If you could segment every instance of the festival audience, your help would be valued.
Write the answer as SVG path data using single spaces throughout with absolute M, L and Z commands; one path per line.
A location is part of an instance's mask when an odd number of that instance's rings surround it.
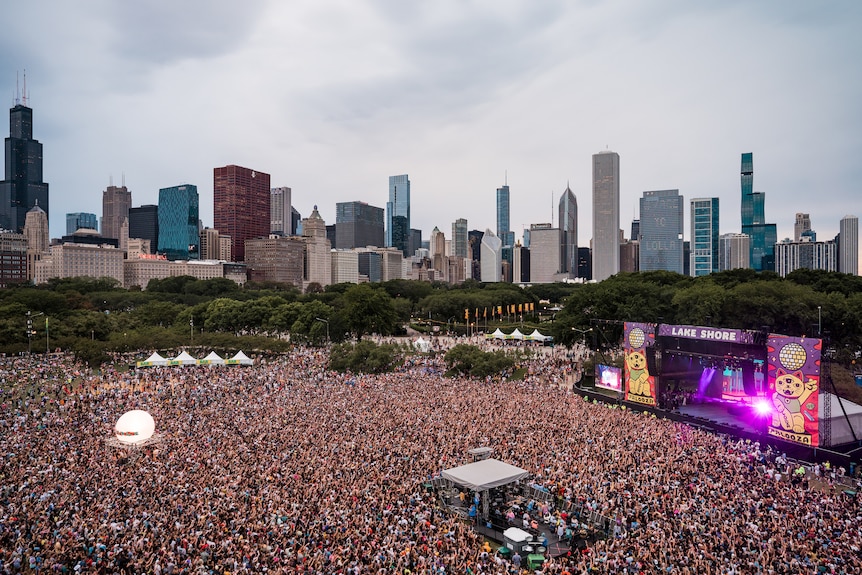
M 129 573 L 178 574 L 297 573 L 353 575 L 390 573 L 427 575 L 523 572 L 527 564 L 502 559 L 461 518 L 444 510 L 424 485 L 444 469 L 470 462 L 467 449 L 491 445 L 497 458 L 532 472 L 535 482 L 555 493 L 555 505 L 538 510 L 547 522 L 566 522 L 568 509 L 583 505 L 615 520 L 611 536 L 573 554 L 547 560 L 540 573 L 547 575 L 614 573 L 731 574 L 862 573 L 862 511 L 841 493 L 814 489 L 788 477 L 787 462 L 765 454 L 757 444 L 735 441 L 653 416 L 586 401 L 559 385 L 566 356 L 538 354 L 528 362 L 525 381 L 501 383 L 442 377 L 441 357 L 410 361 L 397 373 L 374 376 L 329 372 L 325 350 L 298 349 L 287 357 L 249 367 L 154 368 L 120 373 L 106 369 L 96 376 L 70 359 L 7 358 L 0 363 L 0 573 Z M 147 409 L 157 422 L 157 441 L 142 448 L 117 448 L 107 442 L 120 415 L 131 409 Z

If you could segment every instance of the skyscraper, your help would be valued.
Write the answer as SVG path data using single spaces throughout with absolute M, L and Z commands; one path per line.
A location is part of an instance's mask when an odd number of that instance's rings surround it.
M 277 187 L 270 190 L 270 233 L 278 235 L 292 235 L 291 222 L 291 207 L 292 195 L 291 188 L 287 187 Z
M 562 261 L 560 271 L 575 276 L 577 275 L 577 262 L 578 258 L 577 253 L 578 248 L 577 207 L 577 200 L 567 183 L 567 187 L 560 199 L 558 209 L 558 224 L 561 234 L 562 247 L 561 254 Z
M 691 200 L 690 210 L 691 241 L 690 274 L 695 277 L 706 275 L 719 271 L 719 198 L 698 198 Z
M 486 229 L 481 239 L 481 259 L 480 263 L 481 271 L 481 281 L 488 283 L 497 283 L 501 281 L 502 265 L 502 242 L 490 229 Z
M 719 236 L 719 271 L 723 271 L 733 269 L 745 269 L 750 267 L 750 238 L 747 234 L 735 233 L 728 233 Z
M 129 212 L 132 200 L 131 193 L 125 185 L 118 187 L 111 184 L 103 191 L 102 206 L 101 235 L 107 238 L 119 239 L 121 234 L 121 228 L 124 220 L 129 217 Z
M 795 213 L 794 234 L 794 241 L 798 242 L 801 241 L 802 235 L 805 232 L 811 230 L 811 226 L 810 215 L 806 213 Z
M 408 174 L 389 176 L 389 200 L 386 205 L 386 216 L 387 220 L 386 231 L 386 247 L 394 247 L 402 251 L 403 256 L 410 256 L 410 235 L 411 231 L 410 208 L 410 183 Z
M 620 241 L 619 236 L 620 215 L 619 176 L 619 154 L 605 150 L 592 156 L 593 172 L 593 212 L 592 279 L 599 282 L 619 272 Z
M 159 210 L 158 205 L 147 204 L 137 207 L 133 207 L 129 209 L 129 237 L 149 240 L 151 252 L 154 253 L 158 250 L 159 228 Z
M 74 234 L 79 229 L 89 229 L 98 230 L 97 214 L 77 212 L 79 213 L 66 213 L 66 234 L 69 235 Z
M 214 226 L 221 235 L 231 236 L 231 253 L 233 261 L 245 261 L 244 243 L 246 239 L 269 236 L 270 227 L 270 175 L 247 168 L 234 165 L 214 168 Z
M 37 203 L 45 213 L 49 215 L 49 203 L 48 184 L 43 182 L 43 163 L 42 144 L 32 138 L 33 112 L 27 105 L 26 82 L 25 77 L 23 103 L 21 97 L 16 97 L 15 106 L 10 109 L 10 137 L 5 139 L 5 178 L 0 184 L 0 228 L 20 233 L 23 229 L 27 212 L 33 208 Z
M 800 242 L 793 242 L 787 239 L 775 245 L 775 272 L 784 277 L 797 269 L 806 269 L 832 271 L 837 271 L 837 244 L 833 241 L 817 242 L 803 236 Z
M 331 243 L 326 236 L 326 225 L 319 213 L 316 204 L 310 216 L 302 221 L 302 235 L 305 243 L 304 274 L 303 288 L 307 289 L 310 284 L 315 283 L 323 287 L 332 284 Z
M 43 254 L 50 250 L 49 231 L 47 213 L 37 204 L 28 211 L 25 217 L 25 222 L 23 230 L 26 239 L 27 251 L 27 259 L 26 274 L 27 280 L 32 280 L 34 276 L 36 263 L 41 260 Z
M 159 203 L 158 207 L 159 231 L 158 252 L 163 254 L 170 260 L 187 260 L 200 258 L 199 211 L 199 197 L 196 185 L 184 185 L 159 189 Z
M 336 203 L 336 233 L 334 249 L 348 249 L 367 246 L 384 247 L 385 237 L 384 209 L 359 201 Z
M 468 235 L 468 224 L 467 220 L 463 218 L 460 218 L 452 223 L 452 255 L 456 257 L 466 258 L 470 258 L 470 253 Z
M 741 211 L 742 233 L 750 235 L 750 267 L 758 271 L 773 270 L 775 261 L 774 253 L 777 236 L 775 224 L 765 224 L 765 194 L 753 191 L 753 153 L 743 153 L 741 157 Z
M 562 244 L 561 238 L 563 234 L 559 228 L 554 228 L 549 224 L 532 224 L 530 228 L 531 234 L 530 257 L 530 283 L 553 283 L 560 271 Z
M 514 243 L 514 234 L 510 228 L 510 187 L 506 184 L 496 190 L 496 208 L 497 230 L 497 236 L 501 241 L 503 246 L 512 246 Z
M 664 270 L 682 274 L 684 270 L 683 221 L 684 208 L 683 198 L 677 189 L 671 190 L 645 191 L 640 201 L 640 247 L 639 266 L 641 271 L 651 271 Z
M 858 275 L 859 271 L 858 267 L 859 245 L 858 231 L 859 221 L 857 216 L 848 215 L 841 219 L 839 229 L 839 254 L 838 271 L 846 274 Z

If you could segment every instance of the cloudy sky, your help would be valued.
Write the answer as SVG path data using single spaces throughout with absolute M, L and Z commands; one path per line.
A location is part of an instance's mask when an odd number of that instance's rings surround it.
M 385 207 L 389 175 L 408 173 L 412 184 L 412 223 L 427 238 L 435 224 L 449 236 L 453 220 L 465 216 L 471 229 L 495 228 L 495 190 L 508 178 L 512 196 L 511 229 L 548 221 L 568 181 L 579 204 L 580 246 L 591 238 L 591 155 L 608 148 L 621 154 L 621 226 L 627 234 L 644 190 L 678 188 L 685 198 L 720 197 L 722 232 L 740 231 L 740 153 L 754 152 L 755 189 L 766 193 L 767 221 L 777 223 L 779 239 L 792 235 L 795 211 L 808 212 L 819 239 L 832 239 L 844 214 L 862 215 L 862 2 L 849 1 L 524 0 L 451 1 L 365 0 L 149 0 L 141 2 L 47 0 L 3 3 L 4 32 L 0 37 L 0 90 L 10 108 L 26 68 L 29 104 L 34 110 L 34 137 L 44 145 L 44 175 L 51 188 L 51 236 L 64 234 L 66 212 L 101 212 L 101 193 L 111 181 L 128 185 L 135 205 L 157 202 L 158 188 L 187 183 L 199 186 L 203 224 L 213 225 L 212 168 L 233 163 L 272 174 L 272 185 L 292 187 L 295 207 L 305 216 L 316 203 L 328 224 L 335 221 L 335 202 L 358 200 Z

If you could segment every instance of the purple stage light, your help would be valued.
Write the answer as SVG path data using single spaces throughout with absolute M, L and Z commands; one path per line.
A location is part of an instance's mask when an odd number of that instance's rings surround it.
M 766 416 L 772 413 L 772 408 L 769 402 L 765 400 L 761 399 L 754 402 L 754 409 L 758 416 Z

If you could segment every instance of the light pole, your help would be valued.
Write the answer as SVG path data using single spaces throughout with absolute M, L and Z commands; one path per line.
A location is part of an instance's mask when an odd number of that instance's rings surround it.
M 818 337 L 822 337 L 822 323 L 821 306 L 818 305 Z
M 190 345 L 193 345 L 193 336 L 194 326 L 193 317 L 191 317 L 189 322 L 190 328 Z
M 319 318 L 320 317 L 316 318 L 315 317 L 316 321 L 322 322 L 326 324 L 326 333 L 327 340 L 328 344 L 330 341 L 329 324 L 330 323 L 327 319 Z

